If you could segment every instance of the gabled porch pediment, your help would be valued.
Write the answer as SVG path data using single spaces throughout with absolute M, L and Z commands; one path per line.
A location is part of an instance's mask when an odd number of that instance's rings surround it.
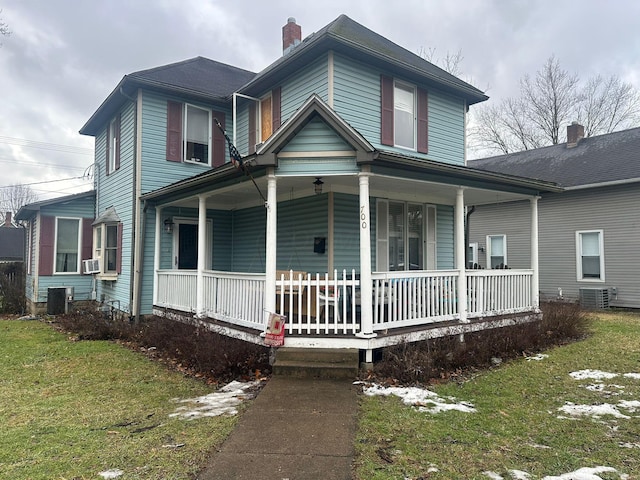
M 255 155 L 255 164 L 262 166 L 279 166 L 280 159 L 295 157 L 323 157 L 354 158 L 357 162 L 372 161 L 376 151 L 372 145 L 358 132 L 347 123 L 316 94 L 312 94 L 307 100 L 265 143 L 259 147 Z

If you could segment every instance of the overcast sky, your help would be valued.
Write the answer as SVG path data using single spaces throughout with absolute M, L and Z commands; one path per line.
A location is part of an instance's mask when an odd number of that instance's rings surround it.
M 356 1 L 226 0 L 0 0 L 0 17 L 13 34 L 0 38 L 0 186 L 20 183 L 49 182 L 32 185 L 41 200 L 92 188 L 91 180 L 51 181 L 82 176 L 93 161 L 93 138 L 80 135 L 78 131 L 125 74 L 198 56 L 202 56 L 257 72 L 282 55 L 281 30 L 288 17 L 295 17 L 305 38 L 343 13 L 414 53 L 435 48 L 435 58 L 462 50 L 462 77 L 490 95 L 489 103 L 517 93 L 519 79 L 525 74 L 534 74 L 553 53 L 562 67 L 585 78 L 598 73 L 616 75 L 640 88 L 640 2 L 633 0 L 474 0 Z

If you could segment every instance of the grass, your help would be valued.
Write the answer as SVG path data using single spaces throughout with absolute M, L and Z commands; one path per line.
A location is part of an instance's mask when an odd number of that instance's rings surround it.
M 72 341 L 46 324 L 34 321 L 0 320 L 0 463 L 0 479 L 95 479 L 102 470 L 117 469 L 124 471 L 126 479 L 186 479 L 202 468 L 210 451 L 226 438 L 236 423 L 236 417 L 218 417 L 187 421 L 168 416 L 177 408 L 174 398 L 192 398 L 213 391 L 205 383 L 182 375 L 112 342 L 104 341 Z M 162 447 L 169 444 L 185 444 L 179 448 Z
M 559 409 L 567 402 L 590 405 L 640 399 L 640 380 L 619 376 L 604 383 L 625 386 L 619 396 L 608 396 L 601 392 L 588 391 L 584 386 L 595 382 L 591 380 L 577 381 L 568 376 L 570 372 L 585 369 L 601 370 L 619 374 L 640 372 L 640 316 L 623 313 L 602 314 L 592 325 L 593 334 L 583 341 L 547 350 L 549 357 L 541 361 L 514 360 L 460 383 L 450 382 L 429 387 L 441 396 L 449 396 L 474 403 L 477 413 L 448 412 L 436 414 L 421 413 L 392 397 L 363 397 L 356 441 L 357 458 L 355 471 L 357 479 L 488 479 L 482 472 L 493 471 L 505 478 L 512 478 L 508 472 L 514 470 L 526 471 L 535 479 L 571 472 L 583 467 L 609 466 L 633 478 L 640 478 L 640 452 L 639 448 L 640 414 L 632 414 L 630 419 L 580 417 L 576 419 L 559 419 Z M 620 478 L 618 474 L 604 473 L 601 478 Z M 633 449 L 620 447 L 625 443 L 636 443 Z

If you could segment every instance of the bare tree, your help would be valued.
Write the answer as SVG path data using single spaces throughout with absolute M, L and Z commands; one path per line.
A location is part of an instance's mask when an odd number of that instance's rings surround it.
M 11 32 L 9 29 L 8 24 L 6 24 L 0 17 L 0 35 L 5 36 L 7 36 L 11 34 Z M 2 13 L 2 10 L 0 10 L 0 13 Z M 0 42 L 0 46 L 2 45 Z
M 7 186 L 0 186 L 0 221 L 4 222 L 5 216 L 5 212 L 11 212 L 14 217 L 18 210 L 23 206 L 37 201 L 37 196 L 33 190 L 29 186 L 17 184 Z
M 432 47 L 427 48 L 421 47 L 417 54 L 432 64 L 438 65 L 438 66 L 447 72 L 455 76 L 459 76 L 462 74 L 461 65 L 464 58 L 462 55 L 462 50 L 460 49 L 455 53 L 447 52 L 444 58 L 439 58 L 435 56 L 436 49 Z
M 555 56 L 551 56 L 534 77 L 526 75 L 520 80 L 520 96 L 504 99 L 497 105 L 480 105 L 472 111 L 474 125 L 469 132 L 472 151 L 488 151 L 503 154 L 564 142 L 565 127 L 575 120 L 584 125 L 586 136 L 607 133 L 624 128 L 629 128 L 638 122 L 640 114 L 640 94 L 632 85 L 623 82 L 616 76 L 605 78 L 598 76 L 589 79 L 582 85 L 578 76 L 563 69 Z

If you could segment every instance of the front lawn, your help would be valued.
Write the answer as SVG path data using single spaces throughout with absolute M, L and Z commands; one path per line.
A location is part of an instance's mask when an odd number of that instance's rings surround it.
M 202 382 L 182 375 L 110 341 L 72 341 L 46 324 L 35 321 L 0 320 L 0 479 L 89 479 L 112 478 L 119 473 L 126 479 L 188 479 L 201 469 L 210 451 L 224 440 L 236 423 L 236 416 L 205 417 L 191 420 L 171 415 L 182 405 L 175 399 L 189 399 L 210 393 L 215 389 Z
M 355 470 L 357 479 L 584 479 L 640 479 L 640 316 L 626 313 L 601 314 L 593 324 L 593 334 L 586 340 L 547 350 L 544 355 L 510 361 L 465 381 L 444 383 L 428 387 L 447 408 L 434 408 L 437 403 L 431 396 L 419 401 L 417 406 L 405 405 L 397 395 L 382 396 L 385 390 L 375 386 L 368 391 L 377 395 L 363 396 L 356 442 L 357 457 Z M 455 407 L 472 406 L 475 412 Z M 405 396 L 416 393 L 398 390 Z

